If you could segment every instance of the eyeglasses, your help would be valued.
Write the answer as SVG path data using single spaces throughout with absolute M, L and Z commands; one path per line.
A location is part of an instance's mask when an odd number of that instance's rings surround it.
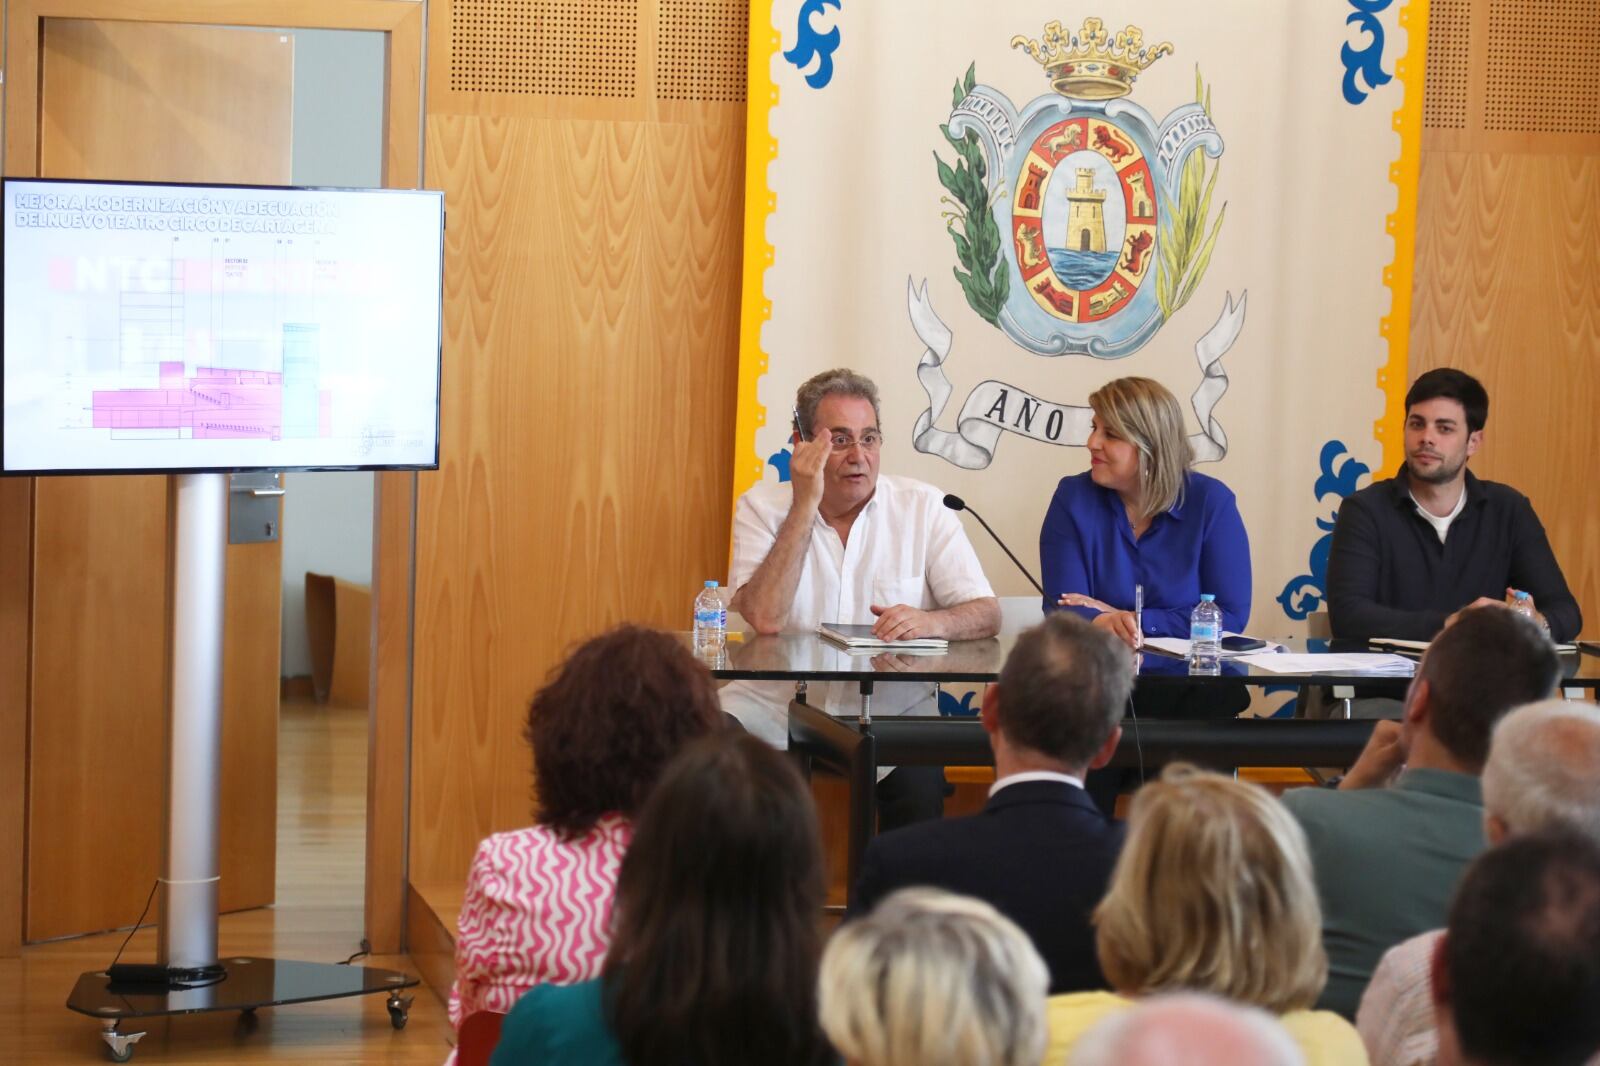
M 830 436 L 831 447 L 834 452 L 844 452 L 858 444 L 867 452 L 875 452 L 880 448 L 883 439 L 881 434 L 876 431 L 868 430 L 859 439 L 843 433 L 837 433 Z

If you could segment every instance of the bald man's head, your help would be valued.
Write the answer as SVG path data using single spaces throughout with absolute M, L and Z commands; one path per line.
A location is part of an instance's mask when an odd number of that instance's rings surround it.
M 1275 1018 L 1258 1008 L 1242 1006 L 1209 996 L 1188 993 L 1153 997 L 1096 1025 L 1076 1043 L 1067 1066 L 1170 1066 L 1173 1062 L 1190 1066 L 1305 1066 L 1300 1050 Z

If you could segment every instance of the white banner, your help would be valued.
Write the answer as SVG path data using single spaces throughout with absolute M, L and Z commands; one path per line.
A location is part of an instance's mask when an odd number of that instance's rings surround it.
M 883 469 L 933 482 L 974 502 L 1027 560 L 1057 481 L 1087 467 L 1088 395 L 1112 377 L 1154 376 L 1187 402 L 1196 459 L 1235 490 L 1251 538 L 1256 577 L 1253 628 L 1282 635 L 1319 606 L 1328 516 L 1362 473 L 1398 464 L 1425 32 L 1404 0 L 1137 2 L 1071 12 L 1045 0 L 771 0 L 753 5 L 744 305 L 736 489 L 787 476 L 787 415 L 797 384 L 820 370 L 845 364 L 872 376 L 882 392 Z M 986 568 L 1003 595 L 1028 591 L 999 552 L 979 541 Z

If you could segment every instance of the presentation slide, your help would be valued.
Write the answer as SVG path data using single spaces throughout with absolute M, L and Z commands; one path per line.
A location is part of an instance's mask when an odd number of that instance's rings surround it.
M 430 191 L 301 189 L 8 180 L 4 182 L 4 333 L 0 399 L 5 473 L 361 468 L 431 468 L 438 464 L 443 194 Z

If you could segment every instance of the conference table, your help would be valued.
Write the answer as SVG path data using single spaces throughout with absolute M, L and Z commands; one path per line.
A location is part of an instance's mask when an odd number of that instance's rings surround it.
M 769 635 L 731 632 L 724 651 L 701 656 L 717 679 L 793 683 L 796 697 L 788 704 L 789 749 L 808 775 L 817 766 L 847 779 L 851 801 L 847 876 L 853 885 L 862 853 L 876 826 L 875 786 L 880 765 L 984 766 L 993 764 L 988 738 L 976 716 L 872 716 L 872 696 L 880 683 L 915 682 L 969 686 L 994 682 L 1023 626 L 983 640 L 955 641 L 941 654 L 870 653 L 848 650 L 811 633 Z M 1141 697 L 1180 686 L 1277 686 L 1302 690 L 1315 686 L 1360 686 L 1363 695 L 1403 697 L 1410 677 L 1335 669 L 1286 674 L 1227 659 L 1216 674 L 1192 674 L 1185 659 L 1148 651 L 1140 653 L 1131 717 L 1124 718 L 1122 738 L 1109 765 L 1149 772 L 1180 759 L 1227 772 L 1242 766 L 1341 767 L 1352 763 L 1371 735 L 1373 720 L 1288 717 L 1165 718 L 1139 714 Z M 1582 650 L 1562 653 L 1563 691 L 1594 691 L 1600 688 L 1600 655 Z M 860 701 L 846 713 L 830 714 L 815 700 L 814 686 L 840 682 L 851 684 Z M 1375 650 L 1359 643 L 1280 640 L 1286 652 L 1316 655 Z

